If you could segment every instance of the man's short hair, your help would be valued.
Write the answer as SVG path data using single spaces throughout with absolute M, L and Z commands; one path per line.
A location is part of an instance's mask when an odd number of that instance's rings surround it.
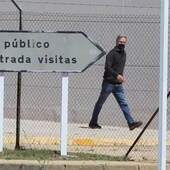
M 125 38 L 127 41 L 127 37 L 124 35 L 118 35 L 116 39 L 116 44 L 117 46 L 118 42 L 121 38 Z

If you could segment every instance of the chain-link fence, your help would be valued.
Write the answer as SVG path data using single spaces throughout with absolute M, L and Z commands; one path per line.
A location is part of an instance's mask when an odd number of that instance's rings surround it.
M 96 130 L 88 129 L 88 124 L 92 114 L 94 106 L 100 92 L 104 68 L 105 56 L 93 65 L 83 73 L 69 73 L 69 80 L 68 133 L 68 152 L 100 153 L 108 155 L 124 155 L 145 125 L 158 107 L 159 75 L 160 24 L 160 16 L 139 16 L 137 15 L 129 16 L 75 14 L 47 13 L 39 13 L 23 12 L 23 30 L 38 31 L 80 31 L 84 32 L 108 52 L 114 47 L 117 35 L 124 34 L 128 37 L 128 42 L 126 47 L 127 55 L 127 61 L 125 70 L 126 82 L 124 85 L 126 92 L 128 102 L 136 120 L 140 120 L 144 123 L 143 127 L 130 132 L 120 109 L 113 96 L 110 95 L 103 107 L 99 116 L 99 124 L 104 127 L 100 130 Z M 20 146 L 33 149 L 33 148 L 60 150 L 60 128 L 61 106 L 61 73 L 22 73 L 21 92 L 21 107 Z M 4 73 L 5 77 L 5 103 L 4 110 L 5 114 L 4 131 L 4 145 L 6 148 L 15 146 L 16 115 L 17 95 L 17 73 Z M 136 159 L 157 159 L 158 135 L 158 114 L 147 129 L 135 146 L 129 155 Z M 18 13 L 10 12 L 12 13 L 1 13 L 0 17 L 1 29 L 6 30 L 18 30 L 19 26 L 19 17 Z M 170 146 L 170 126 L 168 125 L 167 154 L 167 158 L 169 158 Z M 168 107 L 168 123 L 170 123 L 169 105 Z

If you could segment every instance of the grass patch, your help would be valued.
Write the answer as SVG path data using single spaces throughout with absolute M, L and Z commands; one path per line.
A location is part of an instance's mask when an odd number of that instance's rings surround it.
M 115 161 L 122 161 L 124 160 L 123 156 L 121 157 L 115 156 L 111 156 L 99 154 L 80 153 L 68 153 L 68 155 L 66 156 L 61 156 L 59 151 L 45 150 L 38 150 L 24 149 L 12 150 L 4 149 L 2 153 L 0 153 L 0 159 L 13 160 L 98 160 Z

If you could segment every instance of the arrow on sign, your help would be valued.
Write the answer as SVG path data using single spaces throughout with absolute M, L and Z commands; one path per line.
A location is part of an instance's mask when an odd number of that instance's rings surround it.
M 105 55 L 106 53 L 99 45 L 92 41 L 88 37 L 85 33 L 81 32 L 41 32 L 19 31 L 0 31 L 0 71 L 21 71 L 44 72 L 81 72 L 87 69 L 91 65 L 101 58 L 101 57 Z

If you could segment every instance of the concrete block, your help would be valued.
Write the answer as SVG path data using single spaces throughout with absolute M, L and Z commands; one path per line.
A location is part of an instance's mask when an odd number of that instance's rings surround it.
M 167 167 L 166 166 L 167 170 L 170 170 L 170 163 L 166 165 L 168 166 Z
M 139 165 L 139 169 L 142 170 L 157 170 L 158 168 L 159 167 L 155 164 L 151 165 L 145 164 L 143 165 Z
M 104 165 L 66 165 L 66 169 L 64 170 L 103 170 L 104 169 Z
M 125 165 L 127 166 L 123 165 L 105 165 L 105 170 L 126 170 L 124 169 L 129 170 L 139 170 L 137 165 Z
M 39 169 L 38 170 L 65 170 L 65 169 L 64 165 L 46 165 L 39 167 Z M 34 170 L 34 169 L 24 169 L 27 170 Z M 38 169 L 35 169 L 36 170 Z
M 0 170 L 65 170 L 65 167 L 61 165 L 34 165 L 24 164 L 20 164 L 8 165 L 6 164 L 2 165 L 1 163 L 0 168 Z
M 158 168 L 158 164 L 156 163 L 150 164 L 144 163 L 146 164 L 139 165 L 139 169 L 142 170 L 157 170 Z M 167 163 L 166 170 L 170 170 L 170 165 L 168 164 Z

